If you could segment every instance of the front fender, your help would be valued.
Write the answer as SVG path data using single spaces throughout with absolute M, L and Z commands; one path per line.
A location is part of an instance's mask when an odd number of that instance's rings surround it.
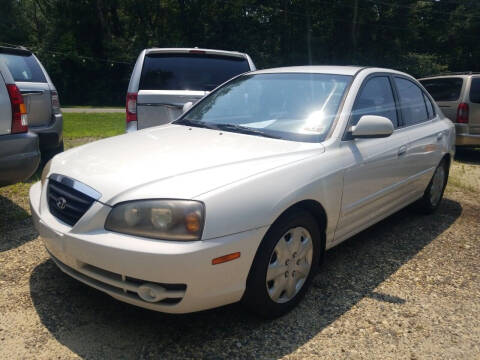
M 327 242 L 332 239 L 339 216 L 343 186 L 343 169 L 339 168 L 339 159 L 325 153 L 320 153 L 303 160 L 274 169 L 199 196 L 197 199 L 203 201 L 206 206 L 206 220 L 203 239 L 209 239 L 270 225 L 287 209 L 293 205 L 303 200 L 314 200 L 321 204 L 325 211 L 328 219 L 326 231 L 327 237 Z

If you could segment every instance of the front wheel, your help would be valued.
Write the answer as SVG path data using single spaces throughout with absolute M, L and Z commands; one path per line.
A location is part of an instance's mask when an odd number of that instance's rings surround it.
M 298 304 L 305 294 L 316 271 L 319 260 L 321 239 L 319 229 L 316 221 L 309 213 L 302 210 L 287 214 L 278 219 L 265 236 L 256 254 L 247 282 L 247 288 L 242 302 L 252 311 L 263 318 L 274 318 L 285 314 Z
M 442 200 L 444 191 L 447 183 L 448 177 L 448 167 L 446 161 L 442 160 L 436 169 L 430 182 L 425 192 L 423 197 L 417 202 L 417 207 L 422 213 L 430 214 L 436 211 L 440 205 Z

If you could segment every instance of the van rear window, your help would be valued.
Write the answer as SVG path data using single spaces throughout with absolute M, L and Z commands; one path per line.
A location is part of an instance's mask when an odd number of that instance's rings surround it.
M 200 54 L 150 54 L 145 56 L 139 87 L 140 90 L 181 90 L 210 91 L 222 83 L 239 74 L 249 71 L 250 69 L 247 59 L 234 57 Z
M 16 82 L 37 82 L 46 83 L 47 81 L 40 66 L 37 61 L 33 55 L 26 56 L 14 54 L 0 53 L 0 60 L 5 62 L 12 76 Z
M 463 83 L 463 78 L 453 78 L 443 78 L 423 80 L 420 81 L 421 83 L 432 96 L 435 101 L 456 101 L 459 99 Z
M 480 103 L 480 78 L 473 78 L 471 83 L 470 96 L 470 101 L 473 103 Z

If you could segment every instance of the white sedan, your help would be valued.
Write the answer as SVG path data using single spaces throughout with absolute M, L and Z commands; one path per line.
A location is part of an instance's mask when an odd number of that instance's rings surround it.
M 455 129 L 422 86 L 409 75 L 389 69 L 333 66 L 309 66 L 261 70 L 238 76 L 219 87 L 172 123 L 84 145 L 57 155 L 45 168 L 41 181 L 31 187 L 30 200 L 34 222 L 54 262 L 67 274 L 122 301 L 149 309 L 171 313 L 193 312 L 240 301 L 263 317 L 278 317 L 295 306 L 305 294 L 325 251 L 411 203 L 425 212 L 434 212 L 440 204 L 454 153 Z

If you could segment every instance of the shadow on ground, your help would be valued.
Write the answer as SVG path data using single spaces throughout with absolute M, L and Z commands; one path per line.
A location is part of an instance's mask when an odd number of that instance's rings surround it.
M 480 165 L 480 148 L 462 148 L 460 147 L 456 149 L 455 160 L 459 162 L 469 164 L 476 165 Z
M 228 357 L 237 358 L 276 358 L 293 352 L 337 319 L 365 297 L 370 297 L 378 301 L 403 306 L 408 300 L 374 291 L 378 286 L 443 232 L 460 216 L 463 207 L 456 202 L 446 198 L 438 212 L 431 216 L 419 215 L 410 210 L 403 210 L 328 252 L 324 266 L 314 280 L 311 288 L 306 297 L 296 309 L 281 319 L 265 321 L 254 318 L 235 305 L 195 314 L 172 316 L 145 310 L 121 303 L 66 276 L 49 260 L 39 265 L 33 272 L 30 279 L 31 298 L 42 322 L 59 342 L 81 357 L 94 358 L 182 358 L 187 357 L 219 359 Z
M 32 221 L 29 213 L 9 199 L 0 195 L 0 252 L 7 251 L 18 247 L 29 241 L 34 240 L 37 236 L 37 234 L 33 227 Z

